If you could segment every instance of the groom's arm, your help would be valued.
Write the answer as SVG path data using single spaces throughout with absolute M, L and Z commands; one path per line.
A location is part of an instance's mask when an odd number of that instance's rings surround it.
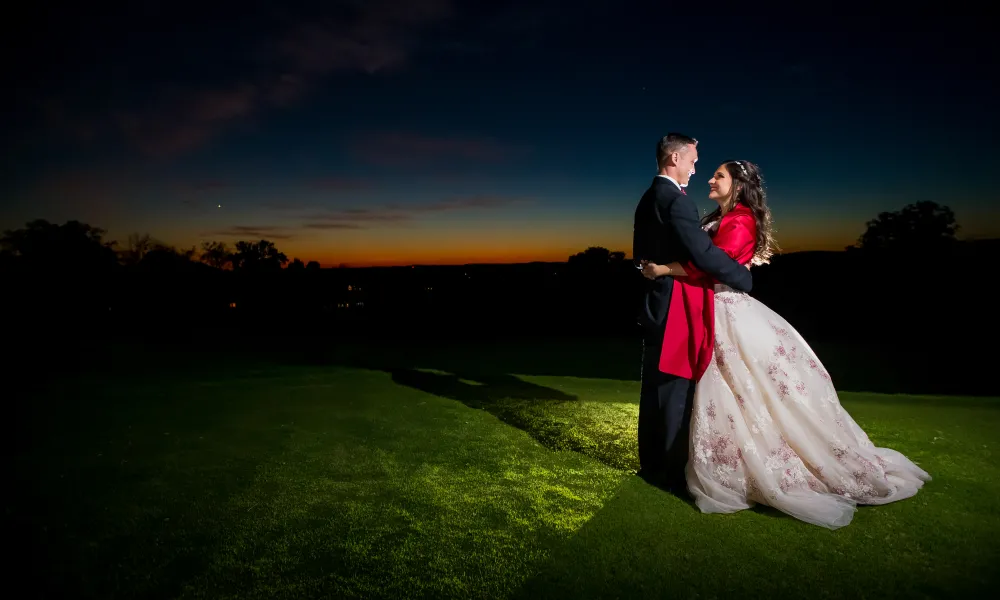
M 720 282 L 734 289 L 745 292 L 752 291 L 752 276 L 749 271 L 729 256 L 726 252 L 715 245 L 709 236 L 701 227 L 696 207 L 690 199 L 683 195 L 674 199 L 668 206 L 668 222 L 690 255 L 694 265 Z

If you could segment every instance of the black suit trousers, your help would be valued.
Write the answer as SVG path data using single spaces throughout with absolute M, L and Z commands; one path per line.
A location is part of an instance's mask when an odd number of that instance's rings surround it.
M 640 467 L 643 473 L 659 477 L 668 485 L 682 485 L 684 481 L 684 471 L 689 453 L 690 425 L 695 387 L 694 380 L 662 373 L 659 368 L 663 337 L 662 330 L 657 334 L 646 329 L 643 336 L 643 353 L 638 430 L 638 440 Z

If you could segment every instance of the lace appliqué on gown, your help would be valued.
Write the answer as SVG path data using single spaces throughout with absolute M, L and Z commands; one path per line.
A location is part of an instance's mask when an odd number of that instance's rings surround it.
M 702 512 L 735 512 L 762 502 L 804 521 L 829 528 L 836 528 L 849 524 L 858 504 L 883 504 L 913 496 L 931 476 L 899 452 L 876 446 L 842 407 L 830 377 L 802 336 L 781 317 L 748 295 L 717 284 L 715 298 L 715 336 L 714 359 L 696 388 L 692 418 L 690 457 L 687 467 L 688 488 Z

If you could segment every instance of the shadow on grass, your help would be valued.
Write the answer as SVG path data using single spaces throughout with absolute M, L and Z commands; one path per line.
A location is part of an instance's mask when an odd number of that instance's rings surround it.
M 333 364 L 389 373 L 395 383 L 462 403 L 470 408 L 487 411 L 499 420 L 523 431 L 550 450 L 577 452 L 618 470 L 629 471 L 633 465 L 606 447 L 609 440 L 595 439 L 589 423 L 574 414 L 560 417 L 554 409 L 565 403 L 579 401 L 575 395 L 524 380 L 510 373 L 534 376 L 569 376 L 628 380 L 633 378 L 630 371 L 638 372 L 639 354 L 626 352 L 626 348 L 636 349 L 632 341 L 583 340 L 568 348 L 565 340 L 541 340 L 499 341 L 495 343 L 413 342 L 389 345 L 359 344 L 347 348 L 335 344 L 323 349 L 309 348 L 299 356 L 310 364 Z
M 333 336 L 292 331 L 283 337 L 230 340 L 224 353 L 211 348 L 194 353 L 189 345 L 121 341 L 64 349 L 62 353 L 44 354 L 44 363 L 29 360 L 10 371 L 20 377 L 30 372 L 47 377 L 52 376 L 52 365 L 68 357 L 88 357 L 76 369 L 90 373 L 100 371 L 135 377 L 170 364 L 171 368 L 186 372 L 209 371 L 215 376 L 222 369 L 238 372 L 250 366 L 354 364 L 364 362 L 386 366 L 439 369 L 443 371 L 495 375 L 511 373 L 535 376 L 563 376 L 624 381 L 640 380 L 641 344 L 638 331 L 633 335 L 578 337 L 544 335 L 499 339 L 487 337 L 462 340 L 408 337 L 388 338 Z M 847 341 L 816 340 L 806 335 L 806 339 L 832 377 L 838 391 L 910 394 L 996 396 L 996 386 L 989 377 L 956 377 L 953 373 L 966 371 L 945 365 L 940 347 L 859 339 Z M 17 379 L 12 379 L 14 393 L 18 391 Z M 59 372 L 73 369 L 63 364 Z
M 578 338 L 541 337 L 520 339 L 459 341 L 433 340 L 323 342 L 295 346 L 296 356 L 285 355 L 286 360 L 311 364 L 350 363 L 363 356 L 381 363 L 392 362 L 398 366 L 432 368 L 450 372 L 473 372 L 497 375 L 508 373 L 537 376 L 564 376 L 637 382 L 640 378 L 641 342 L 636 336 Z M 941 353 L 924 347 L 901 347 L 897 344 L 867 342 L 861 339 L 851 342 L 819 341 L 807 339 L 840 391 L 910 394 L 996 396 L 995 385 L 980 378 L 954 377 L 954 371 L 941 368 L 937 363 Z
M 593 440 L 586 423 L 567 415 L 561 419 L 555 409 L 565 403 L 579 401 L 575 395 L 524 380 L 509 373 L 521 372 L 516 366 L 545 364 L 534 357 L 522 357 L 521 361 L 511 361 L 515 353 L 503 353 L 507 360 L 500 358 L 498 353 L 490 354 L 497 360 L 485 360 L 482 351 L 471 351 L 465 346 L 428 346 L 424 352 L 415 351 L 418 347 L 397 347 L 375 353 L 364 347 L 354 347 L 350 353 L 331 351 L 313 358 L 319 362 L 390 373 L 394 383 L 440 397 L 457 401 L 472 409 L 487 411 L 499 420 L 523 431 L 550 450 L 578 452 L 615 469 L 627 471 L 629 467 L 611 453 L 602 450 L 600 440 Z M 559 367 L 561 361 L 553 361 L 557 372 L 563 372 Z M 539 369 L 527 369 L 533 375 Z M 540 350 L 536 346 L 527 352 Z
M 554 389 L 525 381 L 509 374 L 497 375 L 489 375 L 438 373 L 426 370 L 399 368 L 389 370 L 395 383 L 410 387 L 439 396 L 457 400 L 472 408 L 489 410 L 506 401 L 564 402 L 577 400 L 577 397 Z
M 555 405 L 578 401 L 578 397 L 555 389 L 529 382 L 508 374 L 497 375 L 445 373 L 419 369 L 403 368 L 387 369 L 394 383 L 422 391 L 440 397 L 458 401 L 472 409 L 485 410 L 501 421 L 522 430 L 548 449 L 579 452 L 613 468 L 622 470 L 621 466 L 578 435 L 572 423 L 554 417 L 551 410 Z
M 641 344 L 638 338 L 526 338 L 522 339 L 461 341 L 434 340 L 380 341 L 351 342 L 327 340 L 324 344 L 300 346 L 284 354 L 288 363 L 317 365 L 336 364 L 388 371 L 395 368 L 430 369 L 478 377 L 502 377 L 511 373 L 532 376 L 574 377 L 638 382 L 641 368 Z

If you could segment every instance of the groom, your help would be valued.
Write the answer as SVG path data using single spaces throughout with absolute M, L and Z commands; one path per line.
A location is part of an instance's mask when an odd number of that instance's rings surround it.
M 701 227 L 697 208 L 684 190 L 693 174 L 698 157 L 696 139 L 677 133 L 670 133 L 659 141 L 656 151 L 658 174 L 639 202 L 634 216 L 633 261 L 640 270 L 646 261 L 658 264 L 690 262 L 719 282 L 748 293 L 753 285 L 750 272 L 713 244 L 710 237 Z M 641 476 L 666 488 L 682 492 L 685 487 L 684 469 L 688 458 L 688 438 L 695 384 L 693 380 L 660 372 L 659 367 L 661 350 L 674 281 L 670 276 L 652 280 L 643 278 L 643 298 L 638 321 L 643 330 L 643 354 L 638 431 L 638 441 Z

